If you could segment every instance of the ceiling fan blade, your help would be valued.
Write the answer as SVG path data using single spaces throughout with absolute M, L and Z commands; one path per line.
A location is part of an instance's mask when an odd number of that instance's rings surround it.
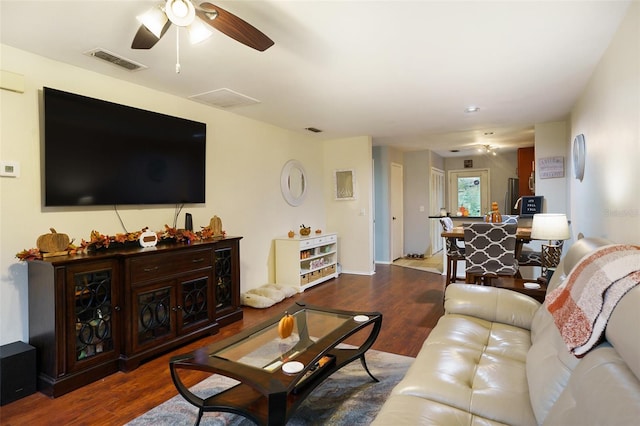
M 196 13 L 199 18 L 207 24 L 239 42 L 259 51 L 263 51 L 274 45 L 274 42 L 262 32 L 237 16 L 219 7 L 207 2 L 203 2 L 196 9 Z M 218 16 L 214 19 L 210 19 L 207 13 L 216 11 Z
M 171 21 L 167 21 L 162 30 L 159 38 L 154 35 L 151 31 L 147 29 L 145 25 L 140 25 L 140 26 L 132 42 L 131 49 L 149 49 L 155 45 L 160 39 L 164 35 L 171 25 Z

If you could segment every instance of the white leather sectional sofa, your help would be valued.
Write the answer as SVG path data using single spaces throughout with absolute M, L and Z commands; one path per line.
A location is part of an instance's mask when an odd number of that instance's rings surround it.
M 466 284 L 451 284 L 445 292 L 445 313 L 429 336 L 403 380 L 396 386 L 372 424 L 386 426 L 409 425 L 626 425 L 640 425 L 640 285 L 634 288 L 622 297 L 609 318 L 603 341 L 581 358 L 570 353 L 547 308 L 529 297 L 509 290 Z M 569 250 L 553 277 L 547 294 L 561 283 L 567 274 L 579 260 L 597 248 L 611 243 L 604 240 L 586 238 L 576 242 Z

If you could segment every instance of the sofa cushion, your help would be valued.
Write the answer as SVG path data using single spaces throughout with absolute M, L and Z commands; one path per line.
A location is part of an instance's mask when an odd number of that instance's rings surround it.
M 640 418 L 640 382 L 614 348 L 606 342 L 591 351 L 581 360 L 573 371 L 566 387 L 551 409 L 543 424 L 548 425 L 595 425 L 622 426 L 637 425 Z
M 392 395 L 386 401 L 383 408 L 375 419 L 371 424 L 373 426 L 391 426 L 400 424 L 405 425 L 454 425 L 477 426 L 506 426 L 505 423 L 497 422 L 493 420 L 481 417 L 463 410 L 444 404 L 417 397 L 406 395 Z
M 539 302 L 525 295 L 510 290 L 484 286 L 454 283 L 449 285 L 445 293 L 445 312 L 465 315 L 516 326 L 521 328 L 530 329 L 533 316 L 540 306 Z
M 579 360 L 567 350 L 566 346 L 555 324 L 551 315 L 543 305 L 534 317 L 532 325 L 531 336 L 532 345 L 527 356 L 527 362 L 526 367 L 531 404 L 538 423 L 542 423 L 550 410 L 566 386 L 572 372 Z
M 640 323 L 640 287 L 635 287 L 621 300 L 609 319 L 605 335 L 607 340 L 616 348 L 616 350 L 625 361 L 636 377 L 640 377 L 640 333 L 637 328 Z
M 510 424 L 535 424 L 535 418 L 530 406 L 525 369 L 526 355 L 530 346 L 530 334 L 527 329 L 467 316 L 448 314 L 441 318 L 422 348 L 403 380 L 394 389 L 391 395 L 406 395 L 420 398 L 469 412 L 472 418 L 488 419 L 494 422 Z

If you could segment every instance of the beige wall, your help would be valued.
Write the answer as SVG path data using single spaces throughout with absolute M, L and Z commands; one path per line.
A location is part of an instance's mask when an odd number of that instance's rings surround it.
M 333 163 L 327 168 L 323 163 L 325 147 L 312 136 L 285 130 L 204 105 L 53 61 L 0 44 L 3 70 L 24 75 L 25 92 L 20 94 L 0 89 L 0 159 L 18 161 L 21 167 L 21 177 L 0 179 L 0 344 L 28 339 L 28 300 L 27 265 L 15 259 L 15 254 L 24 249 L 35 247 L 37 237 L 53 227 L 77 240 L 88 239 L 92 229 L 112 235 L 123 231 L 113 208 L 43 208 L 41 199 L 39 100 L 42 88 L 46 86 L 207 123 L 207 172 L 206 205 L 185 206 L 178 220 L 178 226 L 184 224 L 184 212 L 192 213 L 195 229 L 206 226 L 213 215 L 221 216 L 224 230 L 230 235 L 244 236 L 241 242 L 241 269 L 242 291 L 265 284 L 272 279 L 273 261 L 272 239 L 304 223 L 322 229 L 328 228 L 325 171 L 338 166 L 357 167 L 362 205 L 369 214 L 370 163 L 371 155 L 366 142 L 358 141 L 356 150 L 340 149 L 342 164 Z M 303 206 L 290 207 L 280 194 L 280 171 L 288 159 L 300 159 L 308 174 L 309 192 Z M 165 224 L 172 224 L 174 212 L 172 207 L 133 207 L 118 208 L 128 230 L 138 230 L 147 226 L 154 230 L 162 230 Z M 347 269 L 370 271 L 362 260 L 343 258 L 342 262 Z M 341 231 L 339 216 L 331 215 L 331 229 Z M 347 227 L 341 239 L 342 245 L 350 246 Z M 359 238 L 356 246 L 371 244 L 371 238 Z M 96 160 L 96 170 L 109 166 Z M 339 148 L 329 143 L 330 150 Z M 351 155 L 364 157 L 350 159 Z
M 339 249 L 339 261 L 343 272 L 362 274 L 370 274 L 374 273 L 373 248 L 373 180 L 372 157 L 372 145 L 370 137 L 356 137 L 330 141 L 325 143 L 324 163 L 325 167 L 325 201 L 327 208 L 327 230 L 338 233 Z M 356 200 L 335 200 L 334 187 L 334 170 L 349 169 L 354 170 L 355 178 Z
M 570 151 L 567 147 L 568 133 L 568 125 L 564 120 L 559 122 L 541 123 L 535 125 L 535 145 L 536 171 L 535 194 L 544 196 L 544 203 L 543 208 L 545 213 L 567 213 L 568 204 L 567 193 L 567 184 L 573 172 L 569 169 L 570 161 Z M 565 170 L 564 177 L 558 178 L 552 178 L 540 179 L 540 159 L 550 157 L 563 157 Z
M 623 243 L 640 244 L 640 146 L 640 2 L 633 2 L 621 26 L 572 112 L 570 137 L 567 141 L 568 148 L 577 134 L 584 134 L 586 141 L 586 164 L 583 181 L 574 180 L 570 164 L 569 194 L 573 236 L 581 233 L 590 236 L 599 236 Z

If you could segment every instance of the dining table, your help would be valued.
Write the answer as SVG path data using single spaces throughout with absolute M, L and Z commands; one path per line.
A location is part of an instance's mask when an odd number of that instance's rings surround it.
M 518 227 L 516 231 L 516 239 L 522 243 L 526 243 L 531 241 L 531 227 Z M 455 226 L 451 230 L 442 232 L 440 236 L 447 238 L 458 238 L 464 240 L 464 226 Z

